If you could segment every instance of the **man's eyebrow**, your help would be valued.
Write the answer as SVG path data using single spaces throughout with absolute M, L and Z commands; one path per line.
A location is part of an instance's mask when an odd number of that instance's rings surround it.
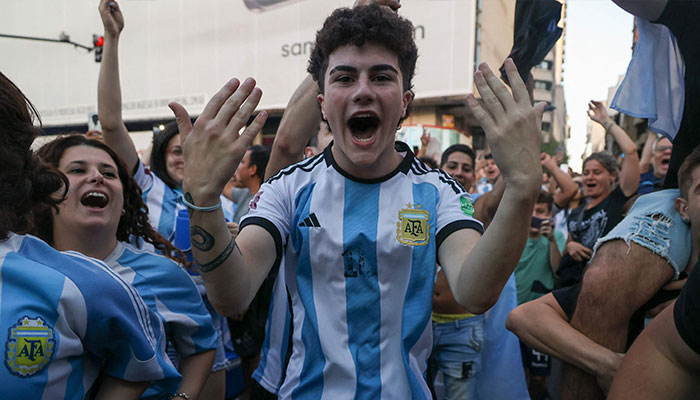
M 357 72 L 357 69 L 354 67 L 346 65 L 339 65 L 337 66 L 336 66 L 329 71 L 329 75 L 334 73 L 338 71 L 351 72 Z
M 376 73 L 376 72 L 388 70 L 397 74 L 399 74 L 395 67 L 389 64 L 378 64 L 370 67 L 370 72 Z M 338 71 L 351 72 L 357 72 L 357 68 L 347 65 L 338 65 L 333 68 L 329 71 L 329 75 L 334 73 Z
M 398 71 L 392 65 L 386 64 L 381 64 L 373 66 L 370 69 L 371 72 L 376 72 L 388 70 L 398 74 Z

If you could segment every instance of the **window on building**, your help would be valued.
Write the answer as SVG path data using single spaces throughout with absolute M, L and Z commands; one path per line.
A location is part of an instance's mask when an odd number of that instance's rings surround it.
M 542 122 L 541 128 L 543 132 L 544 131 L 549 132 L 551 127 L 551 123 L 549 122 Z
M 534 88 L 537 89 L 551 90 L 552 86 L 552 82 L 543 81 L 539 80 L 535 80 L 534 83 Z
M 553 62 L 551 61 L 543 60 L 543 61 L 535 67 L 548 70 L 551 70 L 553 66 Z

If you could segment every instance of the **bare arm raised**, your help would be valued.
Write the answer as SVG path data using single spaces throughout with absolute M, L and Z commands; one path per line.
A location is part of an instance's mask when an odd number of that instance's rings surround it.
M 560 190 L 554 194 L 554 203 L 561 208 L 567 207 L 572 198 L 573 198 L 578 190 L 578 187 L 571 177 L 565 172 L 558 167 L 554 159 L 546 153 L 541 153 L 541 165 L 548 170 Z
M 274 140 L 265 174 L 265 181 L 287 165 L 302 160 L 305 146 L 311 134 L 315 132 L 321 119 L 321 115 L 317 100 L 318 86 L 311 76 L 307 75 L 290 99 L 284 113 Z
M 482 64 L 475 73 L 475 82 L 483 100 L 483 107 L 471 94 L 468 98 L 469 105 L 484 129 L 495 160 L 500 169 L 505 186 L 503 197 L 493 220 L 481 239 L 473 230 L 458 230 L 446 238 L 439 250 L 439 261 L 445 271 L 455 298 L 462 306 L 474 313 L 484 312 L 496 302 L 503 287 L 516 266 L 525 244 L 533 207 L 540 188 L 542 177 L 540 162 L 540 128 L 537 122 L 541 117 L 545 103 L 540 103 L 532 107 L 525 85 L 519 77 L 514 63 L 509 58 L 504 65 L 513 88 L 512 95 L 486 64 Z
M 122 119 L 122 101 L 119 72 L 118 51 L 119 38 L 124 26 L 124 19 L 119 6 L 117 2 L 112 0 L 101 0 L 98 7 L 104 28 L 104 43 L 103 54 L 98 81 L 98 115 L 102 128 L 105 143 L 113 149 L 126 163 L 129 168 L 134 168 L 138 159 L 138 153 Z
M 173 102 L 169 105 L 175 115 L 182 140 L 185 161 L 183 191 L 186 201 L 199 207 L 207 207 L 217 203 L 221 192 L 254 138 L 260 131 L 267 117 L 266 111 L 261 111 L 239 136 L 239 132 L 246 124 L 260 100 L 262 92 L 251 77 L 240 83 L 236 78 L 228 82 L 208 103 L 202 113 L 192 126 L 186 110 L 179 104 Z M 270 234 L 259 226 L 251 226 L 241 231 L 235 241 L 226 225 L 220 206 L 211 212 L 190 208 L 190 228 L 193 253 L 207 288 L 208 296 L 217 311 L 225 315 L 230 315 L 243 311 L 254 296 L 276 259 L 275 244 Z
M 639 158 L 637 152 L 637 146 L 623 129 L 612 120 L 608 114 L 606 106 L 601 102 L 592 100 L 589 104 L 589 109 L 588 114 L 590 118 L 599 123 L 606 129 L 606 133 L 610 133 L 623 152 L 624 156 L 620 172 L 619 181 L 620 187 L 626 196 L 631 196 L 636 192 L 639 184 L 640 169 L 639 164 Z

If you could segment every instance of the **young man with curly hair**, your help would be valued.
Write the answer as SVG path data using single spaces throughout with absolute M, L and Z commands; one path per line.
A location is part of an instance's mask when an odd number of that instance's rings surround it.
M 230 237 L 216 203 L 220 192 L 254 136 L 260 131 L 267 114 L 261 111 L 239 136 L 263 94 L 252 79 L 230 81 L 213 97 L 193 126 L 183 106 L 171 103 L 184 138 L 185 161 L 184 196 L 191 211 L 192 245 L 213 305 L 225 315 L 244 310 L 273 265 L 285 256 L 284 272 L 294 314 L 293 351 L 279 398 L 431 398 L 424 376 L 431 345 L 431 300 L 436 260 L 444 269 L 457 301 L 473 313 L 482 313 L 496 302 L 525 245 L 531 211 L 541 183 L 538 122 L 544 105 L 533 106 L 511 60 L 505 63 L 515 91 L 512 95 L 485 64 L 474 75 L 484 103 L 469 95 L 469 105 L 485 129 L 504 176 L 505 194 L 487 234 L 481 239 L 482 225 L 474 219 L 470 195 L 446 173 L 424 169 L 404 143 L 395 142 L 395 131 L 408 112 L 417 51 L 412 35 L 412 24 L 386 8 L 374 4 L 335 11 L 319 31 L 309 70 L 320 89 L 316 99 L 335 139 L 323 153 L 286 168 L 263 185 L 256 196 L 235 240 Z

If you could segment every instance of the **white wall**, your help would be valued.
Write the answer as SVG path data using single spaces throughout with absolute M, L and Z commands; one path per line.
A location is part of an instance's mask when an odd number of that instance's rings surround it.
M 251 11 L 242 0 L 123 0 L 119 3 L 127 20 L 120 44 L 120 60 L 125 121 L 171 117 L 166 104 L 173 99 L 184 103 L 193 116 L 201 112 L 208 99 L 228 78 L 254 76 L 263 90 L 262 109 L 282 109 L 305 73 L 311 41 L 325 18 L 336 6 L 352 6 L 353 0 L 256 0 L 261 3 L 280 2 L 278 6 L 262 11 Z M 96 110 L 96 89 L 99 64 L 93 61 L 93 55 L 69 45 L 0 38 L 0 70 L 16 83 L 36 105 L 46 126 L 85 123 L 88 113 Z M 414 22 L 420 56 L 415 86 L 418 98 L 438 97 L 471 92 L 474 57 L 474 0 L 412 0 L 404 2 L 400 13 Z M 96 0 L 3 0 L 0 15 L 0 33 L 57 38 L 62 31 L 70 35 L 71 40 L 88 45 L 92 45 L 92 34 L 102 32 Z

